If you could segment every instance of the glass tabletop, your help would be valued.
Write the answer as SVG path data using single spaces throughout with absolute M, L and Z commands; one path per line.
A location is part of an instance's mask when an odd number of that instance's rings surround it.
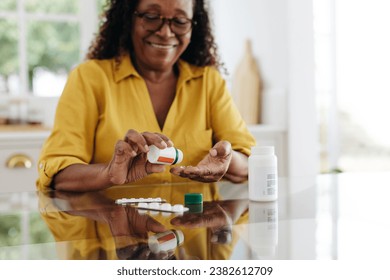
M 0 194 L 0 259 L 16 260 L 21 259 L 104 259 L 115 260 L 170 259 L 174 260 L 189 259 L 211 260 L 284 259 L 344 259 L 384 257 L 390 247 L 390 243 L 386 237 L 390 234 L 389 207 L 385 200 L 390 178 L 390 174 L 343 174 L 339 175 L 321 175 L 316 178 L 279 178 L 279 199 L 273 202 L 256 202 L 249 200 L 247 183 L 237 184 L 226 182 L 141 185 L 114 187 L 101 192 L 77 193 L 53 191 L 49 192 L 12 193 Z M 202 195 L 203 203 L 194 207 L 185 204 L 184 197 L 188 193 Z M 150 202 L 118 204 L 121 198 L 152 199 L 160 198 L 163 202 Z M 368 190 L 383 194 L 375 197 L 370 196 Z

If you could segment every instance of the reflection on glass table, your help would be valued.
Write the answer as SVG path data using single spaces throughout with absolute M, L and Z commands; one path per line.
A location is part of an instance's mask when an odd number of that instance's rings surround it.
M 215 184 L 192 183 L 188 184 L 144 186 L 120 187 L 101 192 L 78 193 L 60 192 L 39 193 L 39 199 L 42 216 L 58 244 L 58 255 L 65 259 L 229 259 L 240 234 L 234 233 L 234 227 L 248 221 L 248 200 L 242 199 L 218 200 L 218 189 Z M 172 204 L 183 204 L 184 194 L 189 193 L 202 193 L 204 198 L 203 213 L 197 213 L 185 212 L 181 214 L 155 211 L 149 211 L 138 209 L 136 204 L 122 206 L 115 203 L 116 199 L 125 197 L 134 198 L 160 197 Z M 158 239 L 162 249 L 165 242 L 169 242 L 170 230 L 179 231 L 183 234 L 183 243 L 155 253 L 149 246 L 150 240 L 158 233 L 168 233 Z
M 390 246 L 390 226 L 388 198 L 390 194 L 390 173 L 320 175 L 315 178 L 279 178 L 279 197 L 277 201 L 264 203 L 248 201 L 248 184 L 233 184 L 229 182 L 220 182 L 215 184 L 197 183 L 146 185 L 115 187 L 101 192 L 79 193 L 50 192 L 46 193 L 0 193 L 0 259 L 190 259 L 213 260 L 236 259 L 240 260 L 255 259 L 307 260 L 322 259 L 357 260 L 371 259 L 386 260 Z M 201 193 L 203 197 L 202 213 L 186 212 L 181 214 L 140 209 L 133 205 L 122 206 L 114 202 L 121 198 L 163 198 L 172 205 L 184 203 L 184 196 L 188 193 Z M 150 249 L 151 240 L 158 240 L 160 250 Z

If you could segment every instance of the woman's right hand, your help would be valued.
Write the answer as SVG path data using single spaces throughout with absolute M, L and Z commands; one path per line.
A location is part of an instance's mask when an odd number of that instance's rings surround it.
M 153 164 L 147 161 L 147 153 L 149 150 L 149 145 L 154 145 L 159 148 L 162 149 L 173 146 L 172 141 L 166 136 L 162 134 L 146 132 L 140 133 L 134 130 L 129 130 L 124 139 L 117 142 L 115 148 L 113 157 L 106 169 L 110 182 L 114 185 L 120 185 L 131 182 L 134 182 L 143 178 L 150 174 L 163 172 L 165 168 L 165 165 Z

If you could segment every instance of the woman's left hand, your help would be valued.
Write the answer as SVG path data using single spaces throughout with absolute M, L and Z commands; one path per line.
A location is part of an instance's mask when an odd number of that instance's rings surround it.
M 216 182 L 220 180 L 226 173 L 229 167 L 232 157 L 232 152 L 231 144 L 226 141 L 220 141 L 214 145 L 214 146 L 204 158 L 199 162 L 197 166 L 180 166 L 171 168 L 170 173 L 186 178 L 202 182 Z

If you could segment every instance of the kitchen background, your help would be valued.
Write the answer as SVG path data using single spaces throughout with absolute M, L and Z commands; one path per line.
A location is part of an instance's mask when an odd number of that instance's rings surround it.
M 378 172 L 390 170 L 390 131 L 387 127 L 390 119 L 390 86 L 388 82 L 390 59 L 390 19 L 387 14 L 390 9 L 390 0 L 209 0 L 214 20 L 215 35 L 219 44 L 221 56 L 229 73 L 225 76 L 237 103 L 254 96 L 247 84 L 247 76 L 241 77 L 238 71 L 257 75 L 250 80 L 261 85 L 258 102 L 260 124 L 251 123 L 249 127 L 261 145 L 275 145 L 279 161 L 279 172 L 281 176 L 289 175 L 291 192 L 308 198 L 304 206 L 290 209 L 292 216 L 306 217 L 316 207 L 321 222 L 302 232 L 296 227 L 292 232 L 303 236 L 306 245 L 288 249 L 299 259 L 316 254 L 316 258 L 334 259 L 335 248 L 340 247 L 340 255 L 351 252 L 338 244 L 338 240 L 350 240 L 354 233 L 336 237 L 338 222 L 333 215 L 339 199 L 331 195 L 331 190 L 312 194 L 305 191 L 312 185 L 318 173 L 343 172 Z M 17 246 L 21 244 L 36 244 L 50 252 L 55 244 L 52 236 L 47 234 L 46 227 L 37 212 L 30 214 L 29 209 L 36 209 L 36 205 L 27 205 L 29 193 L 16 193 L 25 190 L 34 191 L 37 164 L 40 148 L 52 125 L 56 105 L 69 71 L 82 60 L 100 21 L 99 16 L 106 0 L 0 0 L 0 192 L 12 192 L 11 199 L 0 200 L 0 211 L 3 215 L 0 224 L 0 245 L 10 247 L 7 251 L 0 251 L 0 259 L 32 259 L 51 258 L 47 253 L 41 256 L 33 247 Z M 311 250 L 306 244 L 318 244 L 304 238 L 314 231 L 325 246 Z M 280 231 L 279 241 L 283 242 L 289 238 L 288 232 Z M 248 53 L 248 41 L 253 52 Z M 16 213 L 8 209 L 23 209 Z M 360 241 L 350 243 L 354 248 Z
M 262 83 L 259 124 L 251 124 L 250 128 L 261 144 L 274 144 L 281 162 L 282 175 L 299 176 L 312 175 L 322 172 L 382 171 L 390 169 L 390 130 L 386 128 L 390 113 L 389 90 L 390 40 L 388 36 L 390 21 L 386 14 L 390 7 L 390 2 L 383 0 L 246 0 L 242 1 L 226 0 L 210 0 L 209 4 L 212 11 L 216 37 L 219 44 L 221 56 L 228 71 L 226 78 L 230 87 L 234 87 L 237 68 L 244 59 L 246 41 L 250 40 L 259 78 Z M 7 142 L 0 147 L 10 150 L 8 142 L 12 142 L 13 151 L 18 154 L 17 147 L 31 143 L 42 145 L 37 133 L 37 129 L 31 132 L 31 124 L 46 130 L 51 128 L 56 105 L 69 71 L 82 60 L 98 25 L 105 0 L 0 0 L 0 140 Z M 244 100 L 248 94 L 243 90 L 238 96 Z M 34 154 L 30 162 L 33 167 L 36 163 Z M 3 171 L 0 176 L 9 175 L 9 170 Z M 1 159 L 2 166 L 9 158 Z

